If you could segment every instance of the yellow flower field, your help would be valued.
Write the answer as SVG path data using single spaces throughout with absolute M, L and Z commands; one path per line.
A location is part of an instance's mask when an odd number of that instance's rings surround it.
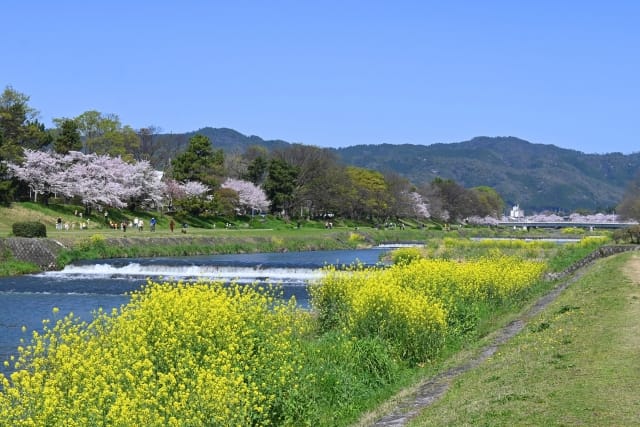
M 300 368 L 298 335 L 304 332 L 305 317 L 294 308 L 295 302 L 282 303 L 272 293 L 236 285 L 228 288 L 219 283 L 177 284 L 149 283 L 144 290 L 133 295 L 131 302 L 118 313 L 101 313 L 88 325 L 75 322 L 71 314 L 42 335 L 34 334 L 33 344 L 21 349 L 11 380 L 3 379 L 0 400 L 0 424 L 16 426 L 66 425 L 71 426 L 109 426 L 264 425 L 283 423 L 283 403 L 297 386 Z
M 355 267 L 347 271 L 329 269 L 327 275 L 317 284 L 311 288 L 312 301 L 323 330 L 340 328 L 359 337 L 376 336 L 388 339 L 401 355 L 413 362 L 420 362 L 434 355 L 448 334 L 458 333 L 473 327 L 480 304 L 499 303 L 513 297 L 539 280 L 545 268 L 545 263 L 495 254 L 487 257 L 463 262 L 439 259 L 423 259 L 410 256 L 401 257 L 403 261 L 386 269 L 365 268 Z
M 80 323 L 71 314 L 52 325 L 45 322 L 44 331 L 19 348 L 19 357 L 7 362 L 13 371 L 10 378 L 0 377 L 0 426 L 81 426 L 332 425 L 337 417 L 352 416 L 363 393 L 371 393 L 371 384 L 381 387 L 391 383 L 399 370 L 414 367 L 435 358 L 449 337 L 463 334 L 476 327 L 480 310 L 512 300 L 540 279 L 545 263 L 497 254 L 466 261 L 421 258 L 408 251 L 395 265 L 382 269 L 354 266 L 346 271 L 327 269 L 324 277 L 311 287 L 312 312 L 297 308 L 295 301 L 280 300 L 277 289 L 207 282 L 187 283 L 148 283 L 142 290 L 133 294 L 130 303 L 111 313 L 98 312 L 90 323 Z

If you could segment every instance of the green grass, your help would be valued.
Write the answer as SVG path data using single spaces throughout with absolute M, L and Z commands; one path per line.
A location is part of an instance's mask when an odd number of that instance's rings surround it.
M 17 260 L 7 251 L 4 253 L 0 253 L 0 277 L 5 276 L 12 276 L 24 274 L 35 273 L 41 270 L 37 265 L 27 262 Z
M 640 293 L 637 283 L 633 283 L 623 272 L 632 265 L 636 266 L 632 274 L 640 273 L 640 259 L 636 255 L 626 254 L 599 261 L 592 268 L 540 314 L 531 320 L 522 332 L 502 347 L 486 362 L 456 379 L 444 398 L 425 410 L 411 425 L 418 426 L 457 425 L 461 426 L 564 425 L 640 425 L 640 401 L 637 397 L 640 390 L 640 353 L 638 349 L 640 342 Z

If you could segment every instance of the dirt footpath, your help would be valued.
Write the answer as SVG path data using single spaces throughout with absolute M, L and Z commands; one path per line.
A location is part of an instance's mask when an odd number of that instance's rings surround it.
M 623 341 L 628 348 L 636 349 L 640 348 L 640 336 L 638 324 L 637 322 L 630 322 L 620 329 L 624 336 Z M 625 265 L 623 271 L 626 277 L 635 284 L 640 285 L 640 254 L 633 256 Z M 631 318 L 640 319 L 640 304 L 633 304 L 628 307 L 634 310 L 631 315 Z M 638 291 L 630 295 L 631 300 L 640 300 L 640 289 Z

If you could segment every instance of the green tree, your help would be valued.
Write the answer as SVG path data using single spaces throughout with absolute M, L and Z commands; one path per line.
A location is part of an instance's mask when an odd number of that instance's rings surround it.
M 22 148 L 39 149 L 51 142 L 51 136 L 46 130 L 43 124 L 38 121 L 38 112 L 27 104 L 30 97 L 15 90 L 11 86 L 7 86 L 0 96 L 0 160 L 19 161 L 22 156 Z
M 632 220 L 640 220 L 640 173 L 638 173 L 632 181 L 628 184 L 622 199 L 616 210 L 623 219 Z
M 236 209 L 239 205 L 239 196 L 237 192 L 232 189 L 228 188 L 220 188 L 215 192 L 214 199 L 216 212 L 220 215 L 227 217 L 233 217 L 236 213 Z
M 247 172 L 243 175 L 243 179 L 251 182 L 256 185 L 262 184 L 266 176 L 269 163 L 265 157 L 257 157 L 251 161 L 247 167 Z
M 295 183 L 295 188 L 293 195 L 292 206 L 300 215 L 334 211 L 333 201 L 336 188 L 331 186 L 335 181 L 332 174 L 336 173 L 337 159 L 335 154 L 327 149 L 301 144 L 292 144 L 286 148 L 275 151 L 273 156 L 297 168 L 298 172 Z
M 178 181 L 198 181 L 208 186 L 213 189 L 219 187 L 221 179 L 224 173 L 224 155 L 222 149 L 214 150 L 208 137 L 198 134 L 190 139 L 186 150 L 175 158 L 171 163 L 172 170 L 171 173 L 174 179 Z
M 499 217 L 503 212 L 505 204 L 501 196 L 493 188 L 486 186 L 481 186 L 470 189 L 475 194 L 478 204 L 475 211 L 475 215 L 482 217 L 488 216 Z
M 46 146 L 50 145 L 53 141 L 53 137 L 50 131 L 45 128 L 46 127 L 36 119 L 27 123 L 24 130 L 23 138 L 21 143 L 22 147 L 34 150 L 39 150 Z
M 0 130 L 2 134 L 2 140 L 3 144 L 19 144 L 25 131 L 26 124 L 36 119 L 38 112 L 29 106 L 28 102 L 30 98 L 26 95 L 16 91 L 11 86 L 7 86 L 0 96 Z
M 249 181 L 256 185 L 262 185 L 266 177 L 269 164 L 268 160 L 268 152 L 265 147 L 257 145 L 252 145 L 246 149 L 242 156 L 246 166 L 246 170 L 240 177 L 245 180 Z
M 16 188 L 13 182 L 9 177 L 7 169 L 3 161 L 20 162 L 22 158 L 24 148 L 39 149 L 51 142 L 51 136 L 42 124 L 37 121 L 38 112 L 27 104 L 30 97 L 15 90 L 11 86 L 7 86 L 0 96 L 0 202 L 5 205 L 10 203 Z
M 69 151 L 80 151 L 82 148 L 82 143 L 77 124 L 73 119 L 63 119 L 59 124 L 59 128 L 58 133 L 54 141 L 53 148 L 56 153 L 65 154 L 69 153 Z
M 440 201 L 441 205 L 441 219 L 453 221 L 458 221 L 476 214 L 476 210 L 478 205 L 478 200 L 474 192 L 466 189 L 453 180 L 449 179 L 443 179 L 439 177 L 433 180 L 431 184 L 435 191 L 433 192 Z
M 351 183 L 344 166 L 336 164 L 328 164 L 322 171 L 323 174 L 310 181 L 305 185 L 301 196 L 302 206 L 308 209 L 309 216 L 321 216 L 328 213 L 332 213 L 341 216 L 349 216 L 350 212 L 348 200 Z
M 82 144 L 83 142 L 82 152 L 86 154 L 89 152 L 88 146 L 93 139 L 101 137 L 106 131 L 104 124 L 105 119 L 101 113 L 95 110 L 90 110 L 81 114 L 74 119 L 82 136 Z M 66 119 L 54 119 L 54 122 L 61 121 Z
M 271 208 L 272 212 L 284 211 L 286 215 L 289 214 L 293 203 L 296 186 L 296 182 L 299 173 L 299 169 L 283 160 L 279 159 L 272 159 L 269 163 L 268 174 L 263 186 L 264 191 L 271 202 Z
M 5 206 L 9 204 L 12 198 L 12 195 L 10 191 L 11 185 L 11 180 L 8 179 L 8 168 L 5 163 L 1 161 L 2 157 L 0 153 L 0 204 Z M 3 146 L 3 135 L 0 131 L 0 150 Z
M 388 205 L 388 187 L 383 175 L 379 172 L 363 168 L 350 166 L 345 169 L 350 181 L 350 190 L 348 194 L 348 201 L 350 205 L 352 218 L 362 218 L 374 219 L 386 216 Z
M 119 156 L 128 161 L 133 161 L 140 148 L 140 136 L 129 126 L 123 126 L 118 116 L 114 114 L 104 114 L 94 110 L 90 110 L 83 113 L 74 119 L 77 125 L 82 138 L 83 147 L 82 152 L 86 153 L 107 154 L 113 156 Z M 54 122 L 61 123 L 67 119 L 55 119 Z
M 140 139 L 138 134 L 131 126 L 127 125 L 126 126 L 120 127 L 116 130 L 107 134 L 101 141 L 103 144 L 100 148 L 95 150 L 97 154 L 108 154 L 112 156 L 120 156 L 123 160 L 131 162 L 135 160 L 135 153 L 139 150 L 140 144 Z

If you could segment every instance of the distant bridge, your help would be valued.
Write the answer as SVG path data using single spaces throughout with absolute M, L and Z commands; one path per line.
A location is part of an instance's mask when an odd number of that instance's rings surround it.
M 499 226 L 506 227 L 514 227 L 521 228 L 525 227 L 530 228 L 562 228 L 571 227 L 593 229 L 599 228 L 604 229 L 616 229 L 629 227 L 639 224 L 636 222 L 577 222 L 563 221 L 551 222 L 521 221 L 505 221 L 497 223 Z

